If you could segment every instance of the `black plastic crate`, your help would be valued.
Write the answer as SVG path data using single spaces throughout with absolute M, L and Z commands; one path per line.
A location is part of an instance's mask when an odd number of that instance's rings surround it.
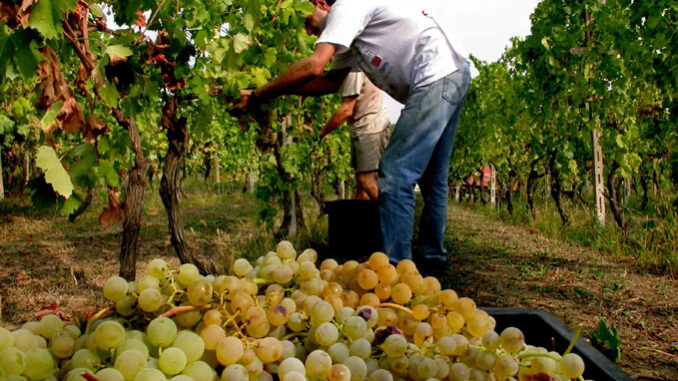
M 545 311 L 507 308 L 497 308 L 481 307 L 487 312 L 494 317 L 497 323 L 495 331 L 500 334 L 504 328 L 511 327 L 519 328 L 523 333 L 528 344 L 542 347 L 562 353 L 566 350 L 574 335 L 573 331 L 568 328 L 562 321 Z M 572 351 L 582 357 L 585 363 L 584 378 L 599 381 L 631 381 L 630 377 L 625 374 L 611 361 L 580 336 Z
M 329 252 L 330 256 L 340 261 L 357 260 L 370 255 L 374 252 L 382 250 L 382 236 L 380 227 L 378 205 L 378 201 L 348 200 L 338 200 L 325 203 L 328 215 L 329 245 Z

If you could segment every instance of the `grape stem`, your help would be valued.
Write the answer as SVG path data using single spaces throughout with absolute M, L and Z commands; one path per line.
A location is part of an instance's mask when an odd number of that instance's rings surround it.
M 174 281 L 174 277 L 169 276 L 169 281 L 173 289 L 173 291 L 171 295 L 168 299 L 166 303 L 171 305 L 172 302 L 175 296 L 182 293 L 180 290 L 178 290 Z
M 393 303 L 382 303 L 378 305 L 377 304 L 376 308 L 392 308 L 409 314 L 412 315 L 413 311 L 410 309 L 401 305 Z
M 548 353 L 526 353 L 524 354 L 518 355 L 516 358 L 520 360 L 530 358 L 538 357 L 549 358 L 557 362 L 561 359 L 557 357 Z
M 97 378 L 90 374 L 86 372 L 82 372 L 80 373 L 81 377 L 82 377 L 89 381 L 99 381 Z
M 225 321 L 226 326 L 230 321 L 235 328 L 238 334 L 241 338 L 245 338 L 247 337 L 242 331 L 240 327 L 235 320 L 235 317 L 226 311 L 225 305 L 221 305 L 221 311 L 227 318 L 226 323 Z
M 578 339 L 581 334 L 583 326 L 580 324 L 577 329 L 567 349 L 566 350 L 563 354 L 563 356 L 567 355 L 572 350 L 576 343 Z
M 85 332 L 86 335 L 90 333 L 91 327 L 92 324 L 101 318 L 107 315 L 110 311 L 110 306 L 99 311 L 89 319 L 88 320 L 86 327 Z
M 343 330 L 343 323 L 340 324 L 333 320 L 331 322 L 337 329 L 341 336 L 346 336 L 346 335 Z
M 193 311 L 197 310 L 210 308 L 210 305 L 207 305 L 203 306 L 183 306 L 175 307 L 164 313 L 164 314 L 160 315 L 160 317 L 166 317 L 168 318 L 181 313 Z

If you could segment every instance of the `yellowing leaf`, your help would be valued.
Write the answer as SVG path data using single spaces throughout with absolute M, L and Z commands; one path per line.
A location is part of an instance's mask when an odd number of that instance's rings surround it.
M 66 198 L 70 197 L 74 189 L 70 177 L 58 157 L 55 151 L 50 146 L 41 146 L 38 150 L 36 158 L 36 165 L 44 171 L 45 175 L 45 181 L 52 186 L 55 192 Z
M 107 47 L 105 53 L 110 57 L 110 61 L 113 65 L 121 61 L 126 61 L 127 57 L 132 56 L 132 51 L 128 47 L 121 45 L 112 45 Z
M 62 103 L 58 103 L 49 109 L 47 111 L 43 117 L 40 122 L 40 126 L 44 134 L 51 134 L 55 130 L 56 126 L 56 118 L 58 111 L 61 107 Z
M 233 46 L 234 50 L 236 53 L 240 53 L 244 50 L 250 45 L 251 41 L 250 37 L 247 35 L 243 33 L 239 33 L 234 36 L 233 37 Z

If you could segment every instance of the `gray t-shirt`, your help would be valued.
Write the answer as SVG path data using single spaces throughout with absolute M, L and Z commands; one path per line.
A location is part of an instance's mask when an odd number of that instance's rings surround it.
M 353 137 L 380 132 L 390 124 L 389 118 L 383 102 L 383 96 L 380 90 L 372 84 L 365 74 L 359 71 L 353 71 L 348 74 L 341 87 L 339 92 L 341 97 L 346 97 L 357 96 L 353 114 L 348 120 L 350 135 Z

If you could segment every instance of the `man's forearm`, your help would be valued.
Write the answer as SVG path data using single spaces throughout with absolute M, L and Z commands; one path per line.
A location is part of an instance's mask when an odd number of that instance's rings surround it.
M 345 123 L 348 119 L 353 113 L 355 101 L 354 99 L 348 99 L 344 98 L 342 104 L 338 110 L 334 112 L 323 128 L 320 133 L 320 138 L 330 133 L 338 128 Z
M 316 73 L 313 63 L 309 56 L 293 64 L 286 72 L 267 84 L 255 90 L 255 92 L 260 99 L 272 99 L 284 94 L 290 93 L 295 89 L 303 85 L 316 77 L 320 73 Z
M 346 121 L 347 117 L 343 116 L 339 112 L 335 112 L 332 116 L 327 122 L 323 128 L 320 133 L 320 137 L 323 137 L 332 132 L 342 125 Z
M 296 62 L 290 68 L 277 78 L 262 87 L 255 90 L 256 95 L 262 99 L 272 99 L 284 94 L 294 93 L 293 91 L 313 79 L 322 74 L 326 65 L 330 62 L 336 51 L 336 47 L 334 45 L 322 43 L 317 45 L 315 50 L 311 55 Z
M 291 93 L 296 95 L 313 96 L 325 95 L 333 93 L 339 90 L 350 69 L 351 68 L 344 68 L 346 69 L 330 70 L 308 81 L 302 85 L 292 90 Z

